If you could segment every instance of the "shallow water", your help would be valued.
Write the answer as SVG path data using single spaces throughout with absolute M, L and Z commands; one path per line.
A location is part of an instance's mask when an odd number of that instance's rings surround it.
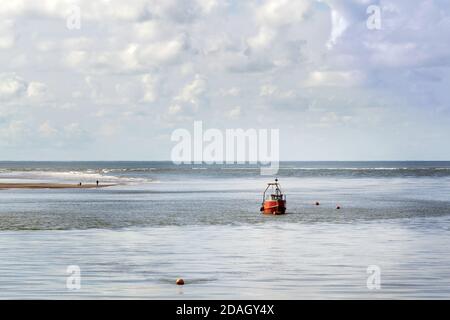
M 450 163 L 400 163 L 397 170 L 389 163 L 349 163 L 310 165 L 303 163 L 288 164 L 289 169 L 281 170 L 279 177 L 287 195 L 288 215 L 272 217 L 259 214 L 261 194 L 268 177 L 261 177 L 253 168 L 210 168 L 195 170 L 158 163 L 0 163 L 0 181 L 89 181 L 100 177 L 101 181 L 114 181 L 121 184 L 111 188 L 88 190 L 0 190 L 0 298 L 167 298 L 171 299 L 224 298 L 284 299 L 353 298 L 450 298 L 449 246 L 450 242 L 450 176 L 443 173 Z M 81 289 L 73 291 L 66 289 L 68 265 L 78 265 L 81 270 Z M 381 271 L 381 289 L 369 291 L 366 282 L 368 265 L 377 265 Z M 185 278 L 186 284 L 183 288 L 173 284 L 177 277 Z M 385 172 L 397 172 L 390 177 Z
M 48 231 L 34 232 L 3 232 L 0 236 L 0 251 L 5 259 L 0 260 L 0 298 L 146 298 L 191 299 L 212 298 L 248 299 L 387 298 L 449 298 L 450 274 L 450 257 L 448 253 L 449 235 L 449 218 L 437 219 L 416 219 L 414 223 L 403 220 L 390 220 L 386 223 L 336 224 L 323 223 L 311 224 L 280 223 L 275 220 L 261 225 L 231 226 L 175 226 L 114 230 Z M 81 270 L 81 290 L 74 291 L 66 290 L 66 267 L 77 264 Z M 381 290 L 367 290 L 368 265 L 378 265 L 381 270 Z M 173 282 L 179 277 L 185 278 L 186 286 L 176 287 Z

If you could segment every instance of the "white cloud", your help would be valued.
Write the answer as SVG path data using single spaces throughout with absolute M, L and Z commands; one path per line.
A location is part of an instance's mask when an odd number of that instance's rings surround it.
M 0 145 L 8 145 L 8 146 L 17 144 L 23 142 L 24 138 L 28 135 L 28 130 L 27 126 L 24 121 L 20 120 L 14 120 L 10 122 L 5 126 L 5 125 L 0 126 Z
M 71 37 L 63 40 L 62 42 L 62 46 L 64 51 L 84 51 L 92 49 L 95 45 L 96 43 L 93 38 L 85 37 L 87 36 L 83 36 L 81 37 Z
M 235 106 L 227 113 L 227 117 L 232 119 L 236 119 L 240 117 L 241 115 L 241 107 L 239 106 Z
M 198 5 L 201 9 L 203 13 L 207 14 L 209 13 L 219 6 L 219 1 L 217 0 L 196 0 L 196 1 Z
M 247 42 L 252 50 L 262 50 L 270 46 L 277 37 L 280 28 L 284 26 L 301 22 L 310 8 L 310 1 L 304 0 L 266 0 L 262 5 L 256 8 L 255 14 L 258 27 L 258 34 L 248 38 Z
M 94 72 L 99 73 L 124 73 L 145 72 L 150 68 L 173 63 L 177 61 L 184 49 L 185 45 L 183 37 L 179 37 L 158 42 L 140 43 L 130 43 L 124 48 L 112 48 L 108 49 L 108 44 L 101 48 L 86 48 L 82 48 L 88 46 L 88 41 L 79 47 L 84 49 L 78 49 L 76 44 L 71 45 L 72 49 L 64 57 L 64 61 L 67 66 L 79 72 L 90 73 Z
M 25 95 L 28 86 L 25 80 L 18 76 L 14 74 L 0 74 L 0 100 L 6 101 L 19 98 Z
M 193 115 L 198 113 L 201 109 L 200 108 L 201 106 L 205 106 L 204 94 L 206 90 L 206 81 L 205 77 L 201 76 L 200 74 L 196 74 L 193 80 L 183 86 L 179 92 L 172 100 L 168 107 L 167 111 L 164 116 L 166 121 L 171 123 L 179 121 L 185 121 L 192 118 Z
M 278 88 L 276 86 L 268 84 L 264 84 L 266 85 L 261 86 L 260 91 L 260 96 L 270 96 L 274 94 L 274 93 L 278 91 Z
M 340 115 L 335 112 L 326 112 L 325 114 L 320 117 L 318 122 L 313 122 L 308 124 L 309 127 L 328 128 L 346 125 L 350 123 L 353 119 L 353 117 L 348 115 Z
M 275 85 L 271 84 L 265 84 L 260 87 L 259 95 L 262 99 L 262 103 L 265 105 L 269 105 L 273 108 L 284 108 L 295 109 L 299 110 L 305 108 L 303 99 L 299 98 L 297 94 L 294 90 L 281 88 Z
M 48 52 L 57 48 L 57 46 L 56 42 L 52 41 L 45 40 L 43 41 L 38 41 L 36 44 L 36 49 L 39 51 L 44 52 Z
M 14 28 L 14 21 L 10 19 L 6 19 L 4 20 L 0 20 L 0 50 L 3 49 L 9 49 L 13 47 L 16 41 L 16 34 Z
M 234 87 L 232 87 L 228 89 L 222 89 L 220 90 L 220 94 L 223 96 L 230 96 L 234 97 L 239 96 L 241 92 L 240 88 Z
M 165 19 L 169 19 L 177 21 L 188 21 L 202 14 L 208 14 L 220 5 L 216 0 L 197 0 L 193 3 L 173 0 L 135 0 L 131 1 L 113 0 L 98 1 L 84 0 L 42 0 L 38 2 L 23 0 L 12 0 L 3 4 L 0 8 L 0 15 L 12 17 L 25 17 L 30 16 L 42 18 L 55 18 L 64 19 L 71 13 L 71 9 L 74 5 L 79 6 L 82 18 L 88 21 L 106 21 L 111 20 L 115 21 L 130 22 L 142 21 L 154 18 Z
M 164 63 L 169 63 L 173 61 L 178 57 L 182 50 L 184 46 L 184 40 L 182 36 L 166 41 L 159 42 L 155 43 L 151 43 L 146 45 L 137 45 L 136 47 L 132 47 L 132 51 L 135 55 L 133 56 L 137 59 L 138 63 L 144 66 L 159 64 Z
M 35 81 L 31 81 L 33 82 L 30 82 L 27 89 L 27 93 L 28 97 L 38 99 L 42 99 L 46 97 L 48 88 L 47 87 L 44 83 L 39 82 Z
M 169 107 L 168 114 L 170 115 L 174 115 L 179 114 L 182 110 L 181 106 L 179 104 L 175 104 L 170 106 Z
M 67 139 L 78 139 L 83 137 L 86 136 L 86 131 L 81 127 L 79 123 L 75 122 L 73 122 L 64 126 L 63 130 Z
M 252 49 L 263 49 L 269 46 L 277 35 L 276 31 L 272 28 L 267 28 L 269 27 L 262 26 L 259 30 L 257 35 L 253 36 L 255 37 L 250 37 L 247 42 Z
M 256 17 L 259 24 L 268 26 L 277 27 L 288 24 L 295 23 L 302 21 L 310 8 L 311 1 L 305 0 L 266 0 L 263 5 L 258 8 L 256 12 Z
M 110 99 L 105 99 L 106 101 L 115 100 L 115 103 L 126 105 L 131 105 L 137 101 L 142 97 L 142 89 L 139 85 L 139 82 L 131 81 L 122 81 L 115 84 L 115 95 L 111 95 Z M 110 103 L 114 103 L 113 101 Z M 107 98 L 109 97 L 104 97 Z
M 192 82 L 191 82 L 184 87 L 181 92 L 175 99 L 176 100 L 183 102 L 188 102 L 192 104 L 197 105 L 199 101 L 199 97 L 205 92 L 206 86 L 206 80 L 201 75 L 197 74 Z
M 115 0 L 103 1 L 94 1 L 82 0 L 78 1 L 68 0 L 42 0 L 38 2 L 23 0 L 12 0 L 0 7 L 0 15 L 13 17 L 28 16 L 33 16 L 43 18 L 57 18 L 64 19 L 70 14 L 72 6 L 77 5 L 81 8 L 81 12 L 83 19 L 92 20 L 116 19 L 121 20 L 135 21 L 147 17 L 149 3 L 146 1 L 135 0 L 131 2 L 127 2 Z
M 261 86 L 260 91 L 260 96 L 263 97 L 274 97 L 284 99 L 294 98 L 295 94 L 292 90 L 283 90 L 276 86 L 271 84 L 266 84 Z
M 348 27 L 348 23 L 345 18 L 339 11 L 335 10 L 331 10 L 331 14 L 332 28 L 329 40 L 328 39 L 327 46 L 328 48 L 332 48 L 337 42 L 338 40 Z
M 359 71 L 315 71 L 310 73 L 306 81 L 305 80 L 305 85 L 309 87 L 326 87 L 330 86 L 335 87 L 352 87 L 360 85 L 364 80 L 364 75 Z
M 57 134 L 58 130 L 53 127 L 49 122 L 50 121 L 46 121 L 40 125 L 38 129 L 38 132 L 42 135 L 46 137 L 55 136 L 53 135 Z
M 150 75 L 151 74 L 147 74 L 143 76 L 142 77 L 142 82 L 144 93 L 142 100 L 144 102 L 154 102 L 157 98 L 157 90 L 156 85 L 157 87 L 157 81 L 154 76 Z

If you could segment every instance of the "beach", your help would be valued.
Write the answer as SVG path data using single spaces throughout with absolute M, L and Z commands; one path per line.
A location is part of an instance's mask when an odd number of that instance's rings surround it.
M 83 163 L 0 163 L 0 180 L 6 183 L 37 185 L 74 186 L 80 181 L 87 186 L 98 180 L 108 188 L 17 188 L 3 189 L 0 194 L 0 298 L 37 298 L 196 299 L 305 299 L 430 298 L 445 299 L 450 297 L 450 280 L 448 247 L 450 243 L 450 162 L 385 163 L 281 163 L 278 179 L 287 197 L 287 214 L 280 217 L 259 214 L 263 189 L 274 178 L 259 176 L 259 169 L 248 166 L 178 166 L 165 162 L 92 162 Z M 66 285 L 69 266 L 79 266 L 81 274 L 80 290 L 69 290 Z M 369 289 L 367 282 L 371 265 L 381 269 L 381 285 L 379 289 Z M 177 278 L 183 278 L 186 284 L 182 287 L 174 285 Z
M 113 184 L 107 185 L 85 184 L 80 185 L 78 184 L 51 183 L 0 183 L 0 190 L 3 189 L 68 189 L 75 188 L 80 189 L 101 188 L 114 186 Z

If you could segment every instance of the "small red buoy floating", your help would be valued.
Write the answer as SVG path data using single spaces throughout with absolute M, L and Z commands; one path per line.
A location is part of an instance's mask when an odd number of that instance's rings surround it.
M 183 279 L 180 278 L 176 280 L 176 284 L 179 285 L 184 285 L 185 283 Z
M 316 206 L 319 206 L 320 204 L 317 200 L 315 203 Z

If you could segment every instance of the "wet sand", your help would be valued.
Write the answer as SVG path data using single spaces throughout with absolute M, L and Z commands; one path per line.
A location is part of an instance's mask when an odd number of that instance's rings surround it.
M 0 183 L 0 190 L 3 189 L 82 189 L 101 188 L 115 186 L 115 184 L 101 184 L 98 186 L 95 184 L 82 184 L 81 186 L 78 184 L 72 184 L 50 183 Z

